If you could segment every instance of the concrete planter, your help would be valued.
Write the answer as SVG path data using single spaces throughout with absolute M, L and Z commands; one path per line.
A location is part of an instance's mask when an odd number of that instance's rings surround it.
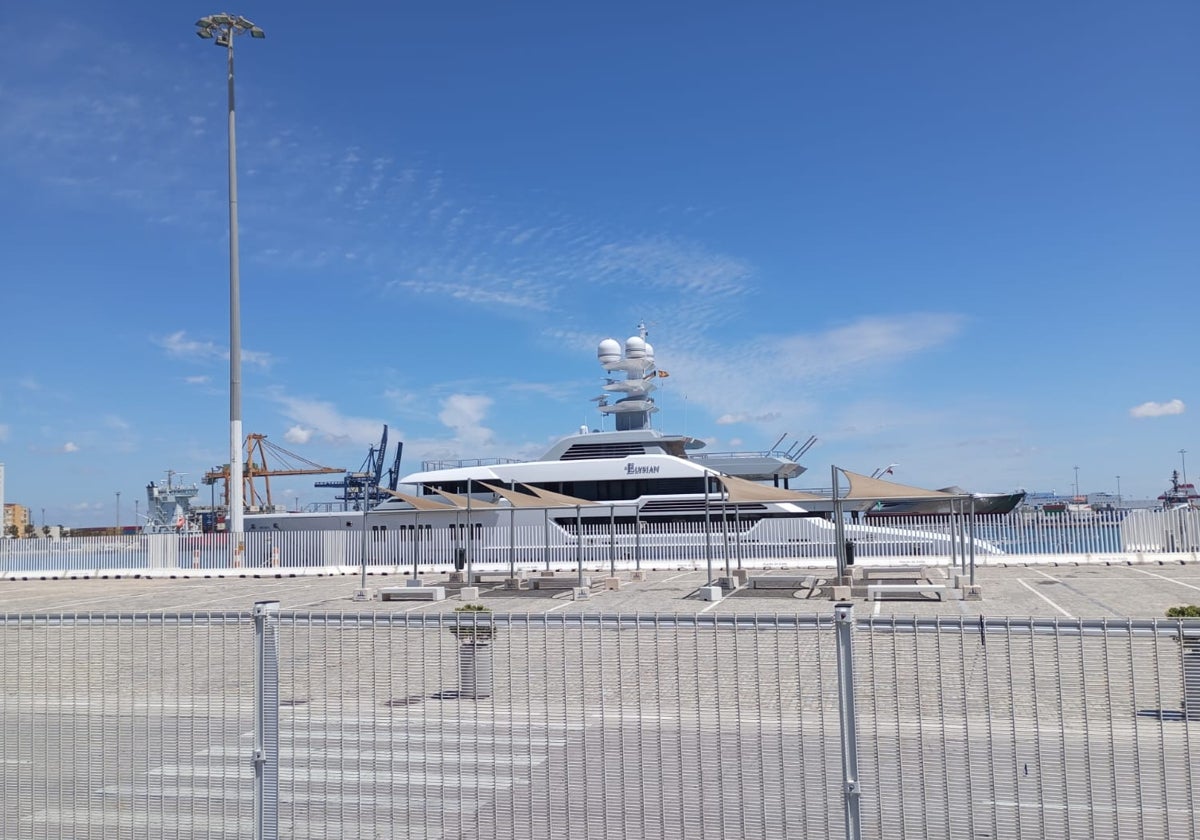
M 477 608 L 459 609 L 455 611 L 458 622 L 448 629 L 460 641 L 458 654 L 459 685 L 458 698 L 483 699 L 492 696 L 493 684 L 492 651 L 490 643 L 495 633 L 489 610 Z
M 471 699 L 483 699 L 491 696 L 493 688 L 492 649 L 487 641 L 464 641 L 460 644 L 458 653 L 459 675 L 459 697 Z

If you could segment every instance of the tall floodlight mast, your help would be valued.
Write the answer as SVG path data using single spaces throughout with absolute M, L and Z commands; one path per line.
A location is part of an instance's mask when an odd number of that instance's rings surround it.
M 244 17 L 223 13 L 203 17 L 196 22 L 197 35 L 204 39 L 212 39 L 216 45 L 227 49 L 228 82 L 228 163 L 230 252 L 230 490 L 228 531 L 239 534 L 244 531 L 244 499 L 242 449 L 240 288 L 238 242 L 235 121 L 234 71 L 234 37 L 249 33 L 252 38 L 265 38 L 265 32 Z

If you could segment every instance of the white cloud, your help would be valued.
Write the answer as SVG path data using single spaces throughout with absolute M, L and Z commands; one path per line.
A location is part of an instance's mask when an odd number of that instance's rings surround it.
M 211 381 L 211 377 L 204 375 L 200 375 L 198 376 L 191 376 L 185 377 L 184 381 L 188 384 L 206 384 Z
M 1130 416 L 1137 418 L 1156 417 L 1174 415 L 1182 415 L 1185 411 L 1185 405 L 1181 399 L 1174 399 L 1164 403 L 1147 402 L 1130 409 Z
M 313 430 L 296 425 L 290 428 L 286 431 L 284 437 L 287 442 L 294 444 L 305 444 L 309 442 L 313 435 Z
M 770 411 L 761 414 L 753 415 L 745 413 L 733 414 L 725 414 L 717 418 L 715 422 L 719 425 L 729 425 L 741 423 L 762 423 L 774 421 L 781 417 L 781 413 L 777 411 Z
M 460 443 L 470 447 L 481 447 L 492 443 L 493 431 L 481 424 L 493 402 L 491 398 L 485 396 L 456 394 L 447 398 L 443 403 L 443 410 L 438 414 L 439 420 L 454 431 L 457 439 Z
M 499 278 L 480 278 L 479 282 L 427 281 L 395 281 L 391 286 L 420 294 L 442 297 L 484 306 L 505 306 L 521 309 L 544 311 L 549 310 L 549 300 L 555 293 L 552 288 L 525 280 L 506 281 Z
M 292 429 L 305 429 L 310 436 L 317 434 L 334 444 L 371 444 L 377 442 L 384 423 L 380 420 L 345 416 L 330 402 L 292 397 L 281 393 L 275 393 L 274 398 L 283 408 L 284 415 L 295 424 Z
M 79 447 L 75 443 L 68 441 L 61 448 L 62 453 L 73 453 L 79 451 Z
M 197 341 L 187 338 L 186 332 L 181 330 L 155 340 L 170 356 L 178 358 L 205 360 L 222 358 L 223 352 L 212 342 Z
M 261 368 L 269 368 L 273 361 L 273 357 L 269 353 L 261 351 L 251 351 L 243 348 L 241 356 L 243 363 L 257 366 Z M 228 353 L 224 353 L 223 357 L 228 359 Z
M 664 346 L 672 348 L 669 359 L 659 359 L 672 372 L 665 384 L 689 403 L 711 411 L 719 425 L 748 424 L 761 427 L 761 431 L 776 435 L 788 430 L 779 426 L 781 419 L 792 425 L 813 416 L 815 397 L 831 383 L 843 384 L 858 375 L 906 364 L 917 355 L 946 345 L 961 334 L 967 319 L 957 314 L 914 313 L 883 317 L 866 317 L 819 332 L 765 336 L 740 345 L 731 343 L 716 355 L 701 341 L 681 350 L 674 349 L 680 344 L 672 336 Z M 729 406 L 738 406 L 737 412 L 728 411 Z
M 154 339 L 155 343 L 167 352 L 170 357 L 194 361 L 205 362 L 229 359 L 229 354 L 227 349 L 210 341 L 200 341 L 188 338 L 186 332 L 181 330 L 163 337 Z M 269 353 L 242 348 L 242 362 L 264 368 L 269 368 L 273 360 Z

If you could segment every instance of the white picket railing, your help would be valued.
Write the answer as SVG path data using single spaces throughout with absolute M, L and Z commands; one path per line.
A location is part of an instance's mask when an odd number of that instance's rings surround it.
M 832 529 L 823 519 L 766 519 L 745 530 L 715 518 L 706 534 L 692 523 L 607 524 L 585 530 L 581 541 L 562 528 L 535 526 L 457 528 L 385 529 L 333 531 L 249 532 L 234 540 L 230 534 L 0 539 L 0 575 L 40 575 L 194 573 L 243 569 L 336 570 L 348 567 L 427 571 L 462 566 L 521 569 L 590 567 L 693 566 L 706 562 L 752 566 L 775 565 L 827 566 L 836 563 Z M 1066 557 L 1075 559 L 1194 554 L 1200 550 L 1200 512 L 1191 509 L 1166 512 L 1133 511 L 1120 520 L 1035 518 L 1018 512 L 1000 517 L 976 517 L 973 523 L 936 517 L 875 517 L 845 525 L 857 561 L 952 563 L 1038 562 Z

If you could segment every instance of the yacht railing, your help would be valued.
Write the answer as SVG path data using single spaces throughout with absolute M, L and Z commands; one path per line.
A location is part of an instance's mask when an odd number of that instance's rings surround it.
M 422 471 L 428 472 L 436 470 L 509 464 L 524 463 L 518 459 L 501 457 L 494 458 L 449 460 L 432 460 L 422 461 Z

